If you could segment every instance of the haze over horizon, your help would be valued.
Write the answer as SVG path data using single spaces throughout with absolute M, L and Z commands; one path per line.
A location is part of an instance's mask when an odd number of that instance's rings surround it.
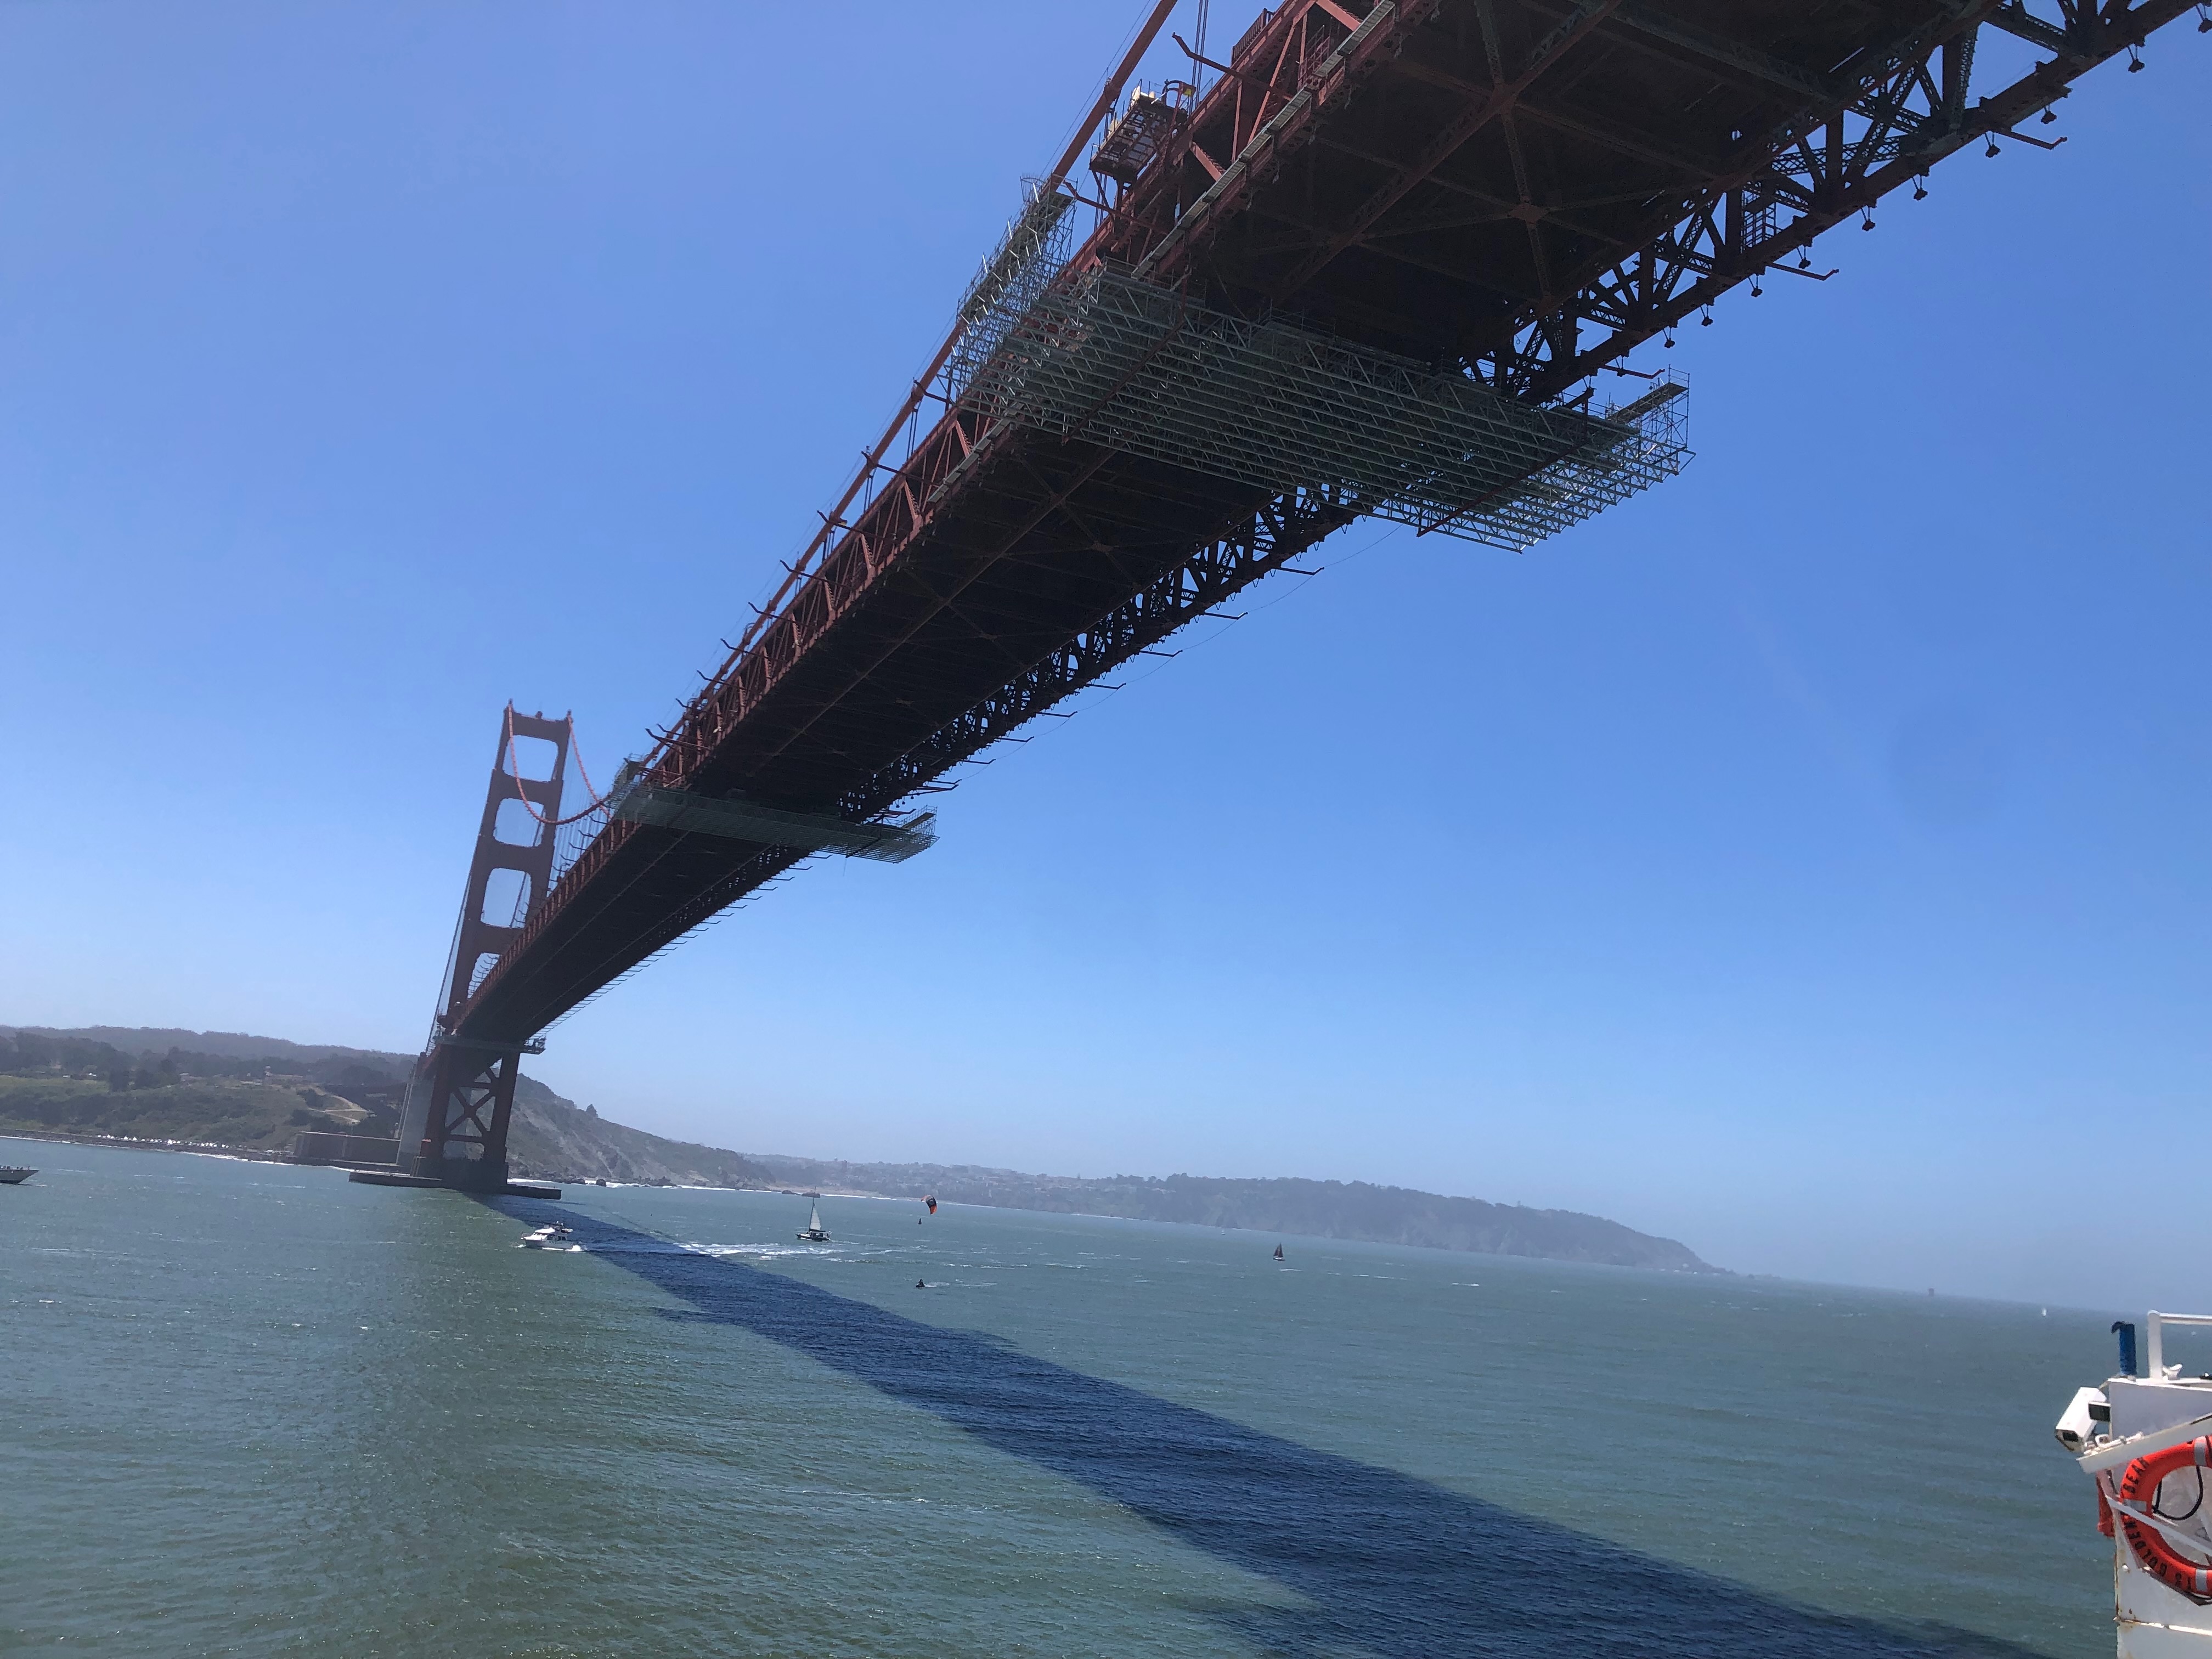
M 1606 1215 L 1741 1272 L 2094 1305 L 2202 1307 L 2212 1220 L 2160 1218 L 2154 1250 L 2109 1178 L 2203 1134 L 2212 907 L 2212 583 L 2196 386 L 2212 343 L 2201 276 L 2212 264 L 2212 49 L 2183 33 L 2139 75 L 2100 74 L 2060 106 L 2063 149 L 1960 159 L 1814 255 L 1826 284 L 1775 277 L 1661 353 L 1691 378 L 1689 471 L 1523 558 L 1358 525 L 1252 595 L 1246 621 L 1206 625 L 938 798 L 939 844 L 898 867 L 820 860 L 556 1027 L 532 1073 L 629 1124 L 686 1139 L 829 1158 L 1369 1181 Z M 1113 55 L 1125 10 L 981 4 L 874 18 L 870 50 L 826 64 L 804 16 L 708 8 L 219 1 L 194 9 L 18 8 L 0 15 L 0 130 L 21 165 L 0 179 L 0 542 L 13 551 L 0 688 L 0 1014 L 22 1024 L 183 1026 L 410 1052 L 427 1025 L 503 704 L 576 713 L 582 755 L 601 785 L 735 635 L 937 341 L 970 274 Z

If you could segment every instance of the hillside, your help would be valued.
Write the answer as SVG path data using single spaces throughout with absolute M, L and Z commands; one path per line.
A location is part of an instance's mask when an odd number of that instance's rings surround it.
M 1051 1212 L 1090 1214 L 1620 1266 L 1717 1273 L 1685 1246 L 1602 1218 L 1358 1182 L 1192 1176 L 1073 1178 L 963 1165 L 861 1164 L 738 1152 L 654 1136 L 579 1107 L 526 1073 L 519 1079 L 508 1158 L 517 1176 L 725 1187 L 799 1187 Z M 235 1034 L 99 1027 L 69 1030 L 0 1026 L 0 1132 L 90 1133 L 219 1144 L 258 1151 L 286 1147 L 302 1128 L 392 1137 L 412 1056 Z
M 1066 1213 L 1081 1213 L 1564 1261 L 1696 1272 L 1718 1272 L 1677 1241 L 1646 1235 L 1606 1218 L 1569 1211 L 1534 1209 L 1391 1187 L 1291 1178 L 1144 1177 L 1126 1176 L 1085 1180 L 968 1166 L 858 1164 L 753 1155 L 778 1183 L 975 1205 Z
M 413 1056 L 229 1033 L 100 1027 L 65 1030 L 0 1026 L 0 1130 L 205 1143 L 253 1151 L 288 1148 L 301 1130 L 332 1131 L 365 1136 L 392 1136 Z M 508 1154 L 514 1174 L 543 1178 L 721 1186 L 769 1185 L 766 1172 L 734 1152 L 668 1139 L 600 1118 L 526 1074 L 519 1079 Z
M 0 1133 L 118 1137 L 136 1140 L 182 1142 L 247 1151 L 287 1150 L 302 1129 L 355 1133 L 367 1115 L 354 1103 L 308 1087 L 230 1079 L 197 1080 L 138 1090 L 113 1091 L 104 1081 L 82 1079 L 0 1076 Z
M 586 1180 L 725 1187 L 765 1187 L 774 1184 L 767 1170 L 751 1159 L 732 1152 L 665 1139 L 601 1117 L 592 1109 L 577 1107 L 527 1076 L 520 1080 L 509 1140 L 509 1164 L 515 1176 L 572 1182 Z
M 23 1033 L 56 1042 L 64 1041 L 106 1046 L 128 1056 L 160 1055 L 173 1049 L 205 1058 L 279 1066 L 283 1070 L 296 1071 L 316 1066 L 363 1064 L 375 1069 L 404 1072 L 412 1062 L 412 1056 L 332 1045 L 312 1045 L 245 1034 L 161 1028 L 27 1028 L 0 1025 L 0 1038 Z
M 301 1130 L 391 1134 L 405 1071 L 396 1057 L 335 1048 L 308 1049 L 267 1040 L 185 1032 L 68 1032 L 0 1027 L 0 1130 L 194 1142 L 261 1152 L 288 1148 Z

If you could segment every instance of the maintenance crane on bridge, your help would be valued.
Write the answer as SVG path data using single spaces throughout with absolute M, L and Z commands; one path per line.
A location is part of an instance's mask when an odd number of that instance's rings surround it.
M 930 844 L 931 815 L 908 808 L 957 765 L 1362 517 L 1520 551 L 1667 479 L 1687 462 L 1684 386 L 1623 361 L 1741 284 L 1812 278 L 1811 245 L 1961 151 L 2054 146 L 2041 132 L 2076 82 L 2191 12 L 2212 32 L 2202 0 L 1295 0 L 1257 16 L 1221 62 L 1178 36 L 1189 77 L 1146 88 L 1132 81 L 1177 3 L 1158 0 L 1057 165 L 1025 187 L 1020 210 L 959 305 L 951 330 L 773 597 L 677 720 L 574 818 L 561 817 L 574 723 L 507 709 L 442 994 L 403 1121 L 398 1181 L 499 1190 L 518 1066 L 549 1024 L 808 858 L 825 852 L 896 862 Z M 546 776 L 522 775 L 520 739 L 551 745 Z M 1633 378 L 1618 405 L 1595 395 L 1605 370 Z

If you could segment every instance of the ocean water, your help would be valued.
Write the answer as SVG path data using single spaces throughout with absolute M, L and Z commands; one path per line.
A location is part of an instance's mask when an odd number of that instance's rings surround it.
M 1373 1656 L 1425 1659 L 1626 1654 L 1719 1659 L 2109 1653 L 2109 1558 L 2083 1481 L 2049 1433 L 2072 1389 L 2106 1370 L 2108 1314 L 1298 1240 L 1206 1229 L 825 1199 L 831 1247 L 798 1245 L 806 1200 L 770 1194 L 575 1188 L 563 1204 L 356 1187 L 332 1171 L 0 1140 L 0 1157 L 43 1171 L 0 1202 L 0 1650 L 157 1656 Z M 577 1227 L 582 1253 L 519 1250 L 526 1228 L 556 1216 Z

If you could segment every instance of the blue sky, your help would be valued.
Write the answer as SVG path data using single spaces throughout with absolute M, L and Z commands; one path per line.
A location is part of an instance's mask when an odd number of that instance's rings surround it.
M 2100 72 L 2065 104 L 2057 153 L 1966 154 L 1819 253 L 1840 276 L 1733 297 L 1668 355 L 1691 376 L 1693 465 L 1680 479 L 1524 556 L 1356 526 L 1253 603 L 940 797 L 942 842 L 905 866 L 815 866 L 556 1029 L 538 1072 L 563 1091 L 646 1127 L 747 1149 L 1052 1169 L 1357 1177 L 1616 1215 L 1740 1269 L 2105 1304 L 2202 1305 L 2211 1224 L 2135 1173 L 2203 1142 L 2212 982 L 2212 565 L 2203 497 L 2212 44 L 2179 24 L 2154 43 L 2147 73 Z M 744 7 L 696 3 L 39 3 L 0 9 L 0 1021 L 176 1025 L 411 1048 L 429 1013 L 503 702 L 577 714 L 585 757 L 602 780 L 720 653 L 937 341 L 962 287 L 1133 23 L 1134 6 Z

